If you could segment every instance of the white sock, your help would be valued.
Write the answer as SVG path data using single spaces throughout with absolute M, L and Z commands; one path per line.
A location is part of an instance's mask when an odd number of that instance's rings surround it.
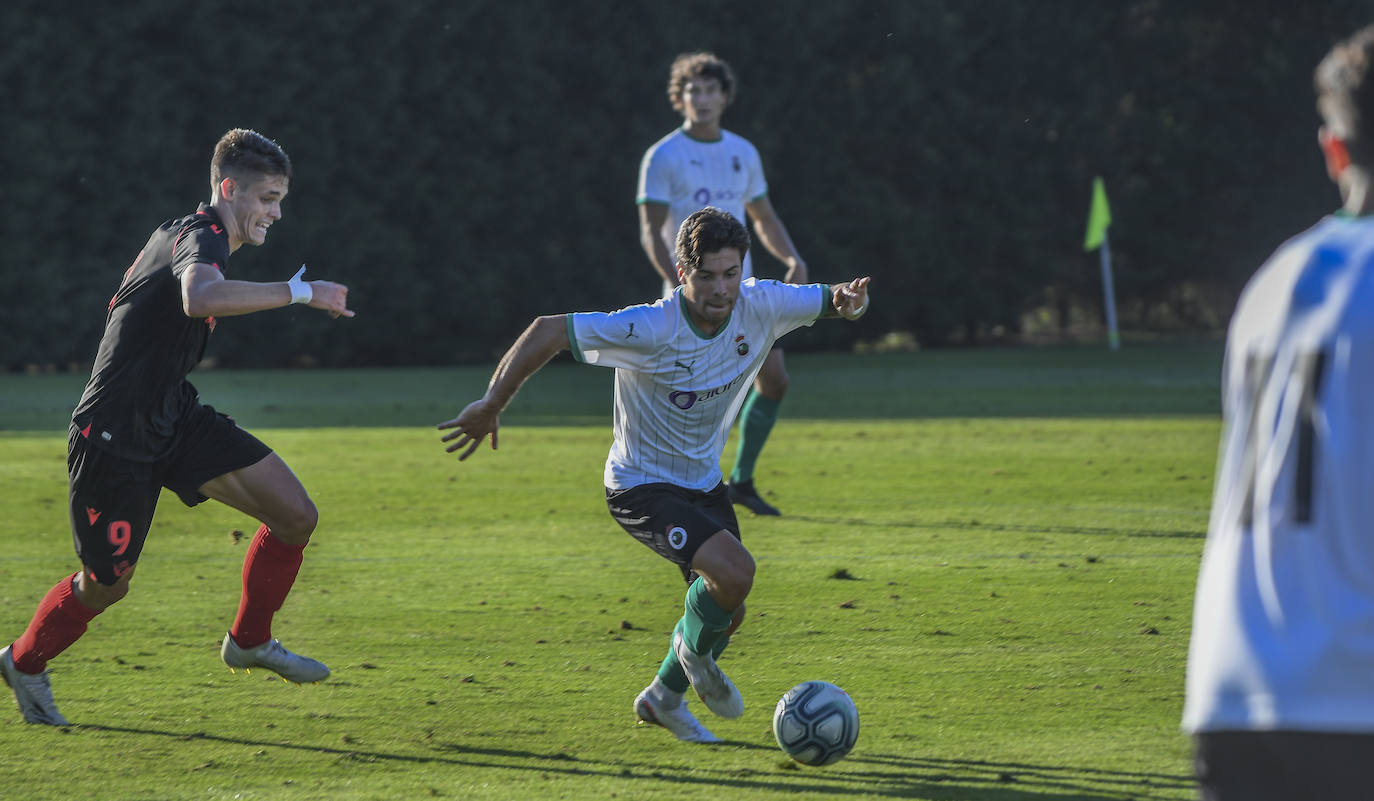
M 664 707 L 671 709 L 675 708 L 681 704 L 684 694 L 673 690 L 666 686 L 656 674 L 648 689 L 649 694 Z

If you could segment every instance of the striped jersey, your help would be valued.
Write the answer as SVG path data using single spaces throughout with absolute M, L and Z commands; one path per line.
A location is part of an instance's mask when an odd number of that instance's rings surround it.
M 1374 457 L 1374 218 L 1329 217 L 1283 245 L 1247 284 L 1229 328 L 1223 376 L 1223 433 L 1212 509 L 1196 594 L 1183 727 L 1190 732 L 1230 730 L 1295 730 L 1374 733 Z
M 695 139 L 679 128 L 661 139 L 646 151 L 641 162 L 636 204 L 655 203 L 667 205 L 669 210 L 661 235 L 669 253 L 675 259 L 675 241 L 678 230 L 684 220 L 694 212 L 706 206 L 714 206 L 728 212 L 747 225 L 746 204 L 767 195 L 767 185 L 758 151 L 748 140 L 722 129 L 720 139 L 713 141 Z M 746 253 L 742 266 L 742 277 L 747 278 L 753 275 L 750 254 Z
M 828 287 L 822 284 L 794 285 L 750 278 L 741 283 L 739 298 L 728 319 L 713 336 L 703 335 L 687 315 L 681 287 L 667 298 L 610 312 L 573 313 L 566 316 L 573 356 L 587 364 L 615 368 L 613 426 L 614 440 L 605 465 L 604 482 L 608 489 L 623 489 L 647 483 L 664 482 L 694 490 L 710 490 L 723 480 L 719 462 L 730 428 L 763 361 L 776 339 L 789 331 L 812 324 L 827 309 Z

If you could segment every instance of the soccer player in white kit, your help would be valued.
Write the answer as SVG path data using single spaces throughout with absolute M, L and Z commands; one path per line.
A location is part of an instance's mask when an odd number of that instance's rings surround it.
M 676 239 L 678 287 L 668 298 L 607 313 L 576 313 L 538 317 L 502 358 L 484 396 L 438 427 L 453 430 L 442 438 L 466 460 L 489 434 L 495 450 L 500 414 L 524 382 L 561 350 L 570 349 L 580 362 L 615 369 L 613 443 L 603 472 L 607 504 L 612 516 L 636 539 L 679 566 L 688 584 L 683 615 L 675 628 L 667 655 L 650 685 L 634 701 L 639 720 L 665 727 L 681 740 L 702 743 L 719 742 L 688 710 L 684 696 L 689 684 L 713 713 L 731 719 L 743 714 L 743 698 L 715 662 L 743 618 L 756 567 L 742 540 L 719 465 L 730 427 L 774 340 L 821 317 L 859 318 L 868 308 L 868 277 L 833 285 L 801 285 L 741 278 L 750 238 L 743 224 L 725 211 L 707 206 L 686 218 Z
M 1344 209 L 1286 242 L 1248 282 L 1229 327 L 1223 378 L 1224 430 L 1210 524 L 1196 593 L 1183 728 L 1195 735 L 1197 776 L 1203 800 L 1349 799 L 1374 797 L 1370 776 L 1374 755 L 1374 439 L 1374 149 L 1374 29 L 1372 25 L 1333 49 L 1317 68 L 1315 80 L 1321 117 L 1319 140 L 1329 173 L 1340 189 Z
M 684 116 L 684 124 L 651 146 L 643 156 L 637 190 L 641 246 L 664 282 L 665 298 L 679 283 L 673 256 L 677 231 L 688 215 L 708 205 L 725 210 L 742 222 L 751 217 L 757 238 L 787 269 L 783 281 L 800 285 L 808 280 L 807 269 L 770 201 L 760 156 L 752 143 L 720 126 L 722 114 L 735 97 L 736 81 L 729 64 L 710 52 L 682 54 L 671 65 L 667 95 L 673 108 Z M 778 515 L 780 511 L 761 497 L 753 482 L 756 462 L 774 425 L 789 382 L 781 349 L 775 349 L 765 360 L 740 415 L 740 433 L 736 459 L 727 487 L 731 501 L 744 506 L 755 514 Z M 753 276 L 751 260 L 746 254 L 742 278 Z

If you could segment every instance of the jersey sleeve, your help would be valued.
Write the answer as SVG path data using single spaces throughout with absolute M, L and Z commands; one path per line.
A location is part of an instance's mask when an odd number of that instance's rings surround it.
M 658 336 L 657 323 L 663 315 L 654 315 L 655 306 L 637 305 L 609 313 L 599 312 L 583 312 L 566 314 L 566 322 L 571 352 L 578 361 L 592 365 L 615 368 L 638 369 L 647 365 L 649 354 L 654 350 Z
M 746 203 L 755 201 L 767 194 L 768 188 L 760 156 L 757 149 L 750 143 L 748 150 L 748 169 L 749 179 L 745 194 Z
M 826 311 L 828 286 L 824 284 L 793 285 L 770 279 L 745 279 L 754 283 L 750 302 L 761 304 L 772 323 L 775 336 L 779 337 L 790 331 L 813 324 Z
M 226 236 L 213 230 L 215 226 L 208 222 L 198 220 L 185 228 L 179 233 L 172 250 L 171 267 L 173 275 L 179 279 L 190 266 L 197 263 L 206 263 L 222 271 L 229 257 Z
M 641 162 L 636 199 L 636 204 L 652 203 L 668 205 L 673 197 L 672 184 L 672 172 L 669 158 L 662 146 L 656 145 L 645 152 Z

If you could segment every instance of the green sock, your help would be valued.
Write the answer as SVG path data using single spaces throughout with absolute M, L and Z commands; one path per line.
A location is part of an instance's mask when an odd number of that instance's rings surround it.
M 725 610 L 720 607 L 707 591 L 704 579 L 698 577 L 688 589 L 684 604 L 685 613 L 682 622 L 682 633 L 683 639 L 688 648 L 695 653 L 706 653 L 729 627 L 733 618 L 733 610 Z
M 731 484 L 752 480 L 756 462 L 773 427 L 776 422 L 781 401 L 768 398 L 759 394 L 756 390 L 751 390 L 740 412 L 740 432 L 735 464 L 730 477 Z
M 668 688 L 679 693 L 685 693 L 690 684 L 671 645 L 657 673 L 659 679 Z M 683 621 L 679 620 L 675 628 L 675 633 L 682 630 Z
M 659 680 L 667 687 L 677 693 L 685 693 L 690 684 L 673 649 L 670 647 L 657 673 Z M 718 660 L 730 642 L 730 636 L 720 636 L 711 649 L 713 658 Z M 681 619 L 677 626 L 678 631 L 682 626 Z

